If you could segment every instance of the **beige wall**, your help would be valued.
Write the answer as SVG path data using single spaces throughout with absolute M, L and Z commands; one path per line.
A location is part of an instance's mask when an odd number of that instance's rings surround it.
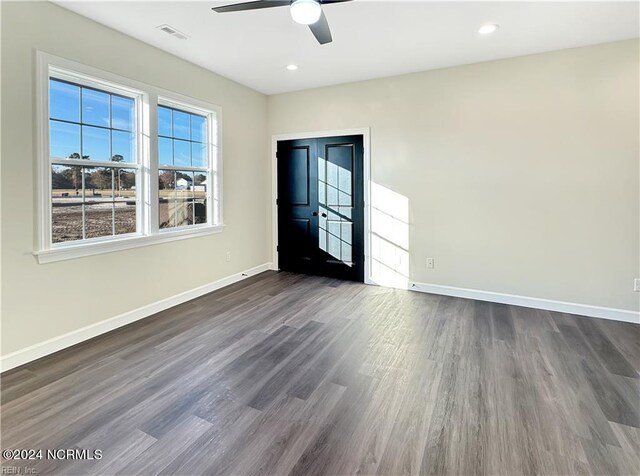
M 2 2 L 2 184 L 2 355 L 9 353 L 211 282 L 269 261 L 265 199 L 268 193 L 268 154 L 266 150 L 267 101 L 265 96 L 50 3 Z M 222 234 L 43 265 L 32 256 L 34 236 L 35 212 L 34 84 L 35 50 L 40 50 L 219 105 L 223 108 L 224 128 L 224 214 L 227 227 Z M 226 251 L 232 252 L 232 262 L 225 262 Z
M 640 294 L 633 292 L 633 279 L 639 276 L 639 61 L 638 40 L 633 40 L 279 95 L 269 97 L 269 126 L 271 134 L 371 127 L 371 174 L 379 195 L 372 200 L 395 218 L 386 221 L 394 226 L 374 224 L 374 231 L 386 238 L 383 244 L 400 243 L 394 257 L 393 246 L 374 251 L 378 258 L 413 281 L 638 311 Z M 426 270 L 426 257 L 435 257 L 435 270 Z M 408 240 L 408 257 L 401 256 Z M 408 221 L 405 238 L 402 221 Z

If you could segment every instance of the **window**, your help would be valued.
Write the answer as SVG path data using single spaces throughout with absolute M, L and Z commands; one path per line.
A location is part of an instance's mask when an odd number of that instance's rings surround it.
M 158 109 L 158 138 L 159 196 L 159 227 L 164 229 L 202 224 L 207 222 L 207 190 L 211 182 L 210 177 L 211 168 L 209 164 L 209 118 L 205 115 L 190 112 L 172 107 L 160 105 Z
M 38 258 L 40 262 L 54 261 L 221 231 L 220 168 L 219 146 L 220 110 L 215 106 L 55 57 L 38 53 L 38 79 L 40 128 L 39 205 L 40 224 Z
M 137 179 L 140 163 L 135 144 L 136 132 L 136 97 L 130 97 L 88 87 L 59 79 L 53 73 L 49 80 L 49 156 L 51 163 L 51 238 L 52 244 L 120 235 L 135 234 L 137 230 Z

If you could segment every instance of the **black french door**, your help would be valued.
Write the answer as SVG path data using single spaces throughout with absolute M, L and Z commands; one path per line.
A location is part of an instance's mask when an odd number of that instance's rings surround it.
M 278 248 L 280 269 L 290 271 L 328 276 L 364 282 L 364 231 L 363 140 L 361 135 L 325 138 L 305 139 L 278 142 L 277 154 L 278 194 Z

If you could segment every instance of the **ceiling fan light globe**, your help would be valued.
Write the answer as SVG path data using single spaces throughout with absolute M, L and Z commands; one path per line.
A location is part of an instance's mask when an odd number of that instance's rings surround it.
M 290 7 L 290 12 L 293 20 L 297 23 L 305 25 L 315 24 L 319 20 L 322 13 L 322 9 L 320 3 L 315 0 L 295 0 Z

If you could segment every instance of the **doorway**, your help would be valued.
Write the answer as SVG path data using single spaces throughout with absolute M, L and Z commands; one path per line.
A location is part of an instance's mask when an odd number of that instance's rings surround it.
M 277 195 L 278 237 L 277 248 L 279 268 L 288 271 L 334 277 L 363 282 L 365 275 L 365 261 L 364 152 L 362 135 L 311 138 L 277 141 Z

